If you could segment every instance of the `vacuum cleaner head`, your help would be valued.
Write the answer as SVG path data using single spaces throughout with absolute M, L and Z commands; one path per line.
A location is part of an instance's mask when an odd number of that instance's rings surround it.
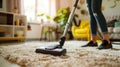
M 55 56 L 59 56 L 67 54 L 66 53 L 66 49 L 62 48 L 49 49 L 47 49 L 44 47 L 40 47 L 38 48 L 37 48 L 35 52 L 38 53 L 46 54 L 50 54 Z

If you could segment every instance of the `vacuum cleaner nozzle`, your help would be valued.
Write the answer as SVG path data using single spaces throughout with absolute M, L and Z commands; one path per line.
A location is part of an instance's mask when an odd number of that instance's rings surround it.
M 61 39 L 59 43 L 60 44 L 55 45 L 51 45 L 46 47 L 41 47 L 37 48 L 35 52 L 37 53 L 50 54 L 56 56 L 58 56 L 65 55 L 67 51 L 65 50 L 67 49 L 62 48 L 63 45 L 65 41 L 65 37 L 61 37 Z
M 37 48 L 35 52 L 37 53 L 50 54 L 55 56 L 59 56 L 67 54 L 66 53 L 66 49 L 62 48 L 51 49 L 47 49 L 44 47 L 41 47 Z

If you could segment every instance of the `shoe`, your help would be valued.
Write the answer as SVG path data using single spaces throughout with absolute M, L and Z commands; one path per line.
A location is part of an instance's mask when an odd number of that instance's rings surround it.
M 86 45 L 80 46 L 83 47 L 97 47 L 98 46 L 97 42 L 95 43 L 92 41 L 88 42 Z
M 107 40 L 103 40 L 101 44 L 98 48 L 99 49 L 108 49 L 112 48 L 112 46 L 111 41 L 109 44 Z

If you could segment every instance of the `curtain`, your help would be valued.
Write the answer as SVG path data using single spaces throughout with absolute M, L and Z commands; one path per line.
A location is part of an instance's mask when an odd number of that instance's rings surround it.
M 59 7 L 59 0 L 51 0 L 50 3 L 51 1 L 50 6 L 50 12 L 49 12 L 51 16 L 55 16 L 57 11 Z
M 60 7 L 60 0 L 55 0 L 56 4 L 55 2 L 56 10 L 57 11 Z

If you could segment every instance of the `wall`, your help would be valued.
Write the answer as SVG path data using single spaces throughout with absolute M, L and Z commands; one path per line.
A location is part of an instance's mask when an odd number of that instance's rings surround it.
M 116 1 L 116 6 L 115 5 L 114 0 L 104 0 L 103 4 L 104 8 L 104 11 L 103 12 L 105 16 L 111 16 L 109 15 L 113 16 L 116 15 L 120 15 L 120 1 Z M 115 6 L 114 8 L 111 6 Z
M 103 5 L 104 9 L 103 13 L 105 17 L 108 22 L 114 19 L 115 19 L 119 20 L 120 18 L 120 0 L 116 0 L 116 2 L 113 0 L 104 0 Z
M 103 5 L 104 6 L 104 10 L 103 13 L 105 16 L 106 17 L 119 16 L 120 16 L 120 6 L 119 8 L 120 4 L 120 0 L 116 0 L 116 3 L 117 4 L 116 7 L 112 8 L 109 7 L 116 5 L 115 4 L 114 2 L 115 0 L 103 0 L 102 6 Z M 75 0 L 60 0 L 60 7 L 58 8 L 63 8 L 68 7 L 68 6 L 72 8 Z M 80 15 L 80 19 L 84 19 L 82 20 L 86 19 L 89 19 L 89 16 Z M 87 10 L 86 4 L 82 5 L 78 4 L 79 5 L 83 8 L 81 9 L 86 9 Z M 76 9 L 77 14 L 79 14 L 79 13 Z M 79 1 L 80 3 L 80 0 Z
M 71 9 L 75 0 L 60 0 L 60 8 L 71 7 Z
M 79 15 L 79 19 L 81 20 L 85 20 L 90 18 L 89 17 L 88 15 L 83 15 L 80 13 L 81 12 L 79 11 L 83 9 L 87 10 L 86 5 L 84 4 L 81 5 L 80 2 L 80 0 L 79 1 L 78 5 L 80 6 L 80 10 L 77 9 L 76 8 L 75 14 L 78 14 Z M 75 0 L 60 0 L 60 8 L 70 7 L 72 11 L 73 7 Z

